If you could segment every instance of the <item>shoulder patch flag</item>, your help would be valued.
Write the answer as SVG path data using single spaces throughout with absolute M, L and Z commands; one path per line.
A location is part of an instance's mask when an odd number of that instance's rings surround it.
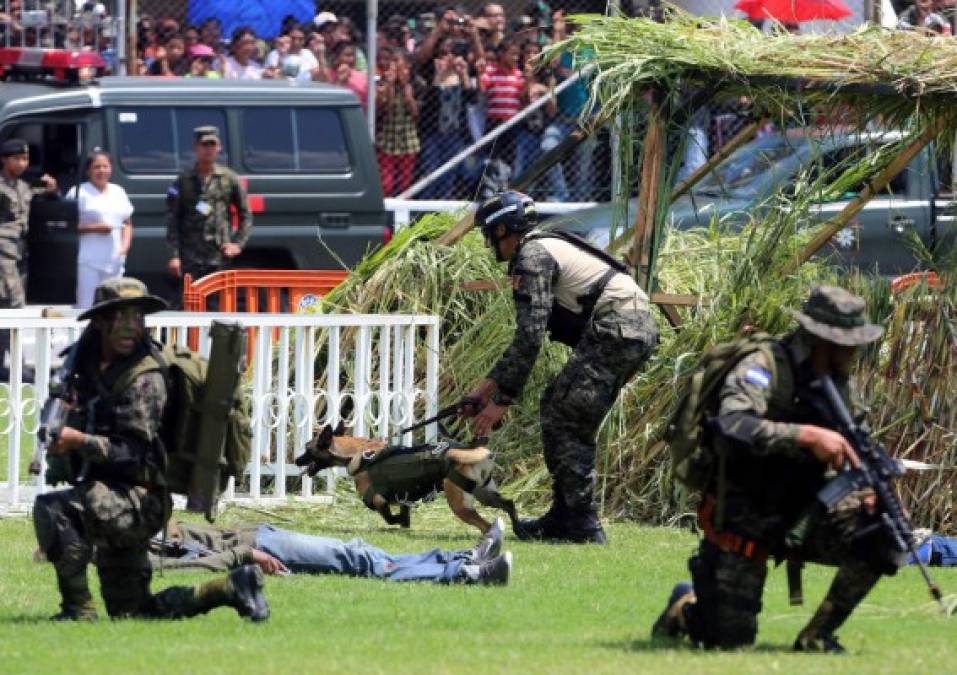
M 771 379 L 771 372 L 763 367 L 753 366 L 747 369 L 744 380 L 761 388 L 766 389 L 770 387 Z

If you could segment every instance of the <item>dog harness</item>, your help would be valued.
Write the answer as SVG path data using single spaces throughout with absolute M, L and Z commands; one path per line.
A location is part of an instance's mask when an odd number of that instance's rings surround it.
M 443 480 L 448 479 L 468 493 L 472 492 L 477 485 L 476 481 L 469 479 L 454 468 L 454 464 L 446 453 L 452 446 L 445 441 L 435 445 L 427 444 L 412 446 L 394 446 L 388 447 L 371 456 L 364 456 L 357 466 L 350 466 L 350 474 L 354 475 L 363 471 L 368 473 L 370 485 L 362 496 L 363 503 L 370 509 L 375 509 L 373 498 L 378 494 L 391 503 L 408 503 L 430 499 L 442 489 Z M 484 470 L 483 462 L 492 462 L 489 458 L 475 465 Z

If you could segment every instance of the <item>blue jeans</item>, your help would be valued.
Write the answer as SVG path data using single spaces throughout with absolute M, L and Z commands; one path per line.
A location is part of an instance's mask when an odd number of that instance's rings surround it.
M 436 549 L 420 554 L 406 555 L 392 555 L 357 538 L 347 542 L 337 539 L 303 534 L 261 524 L 256 533 L 256 547 L 282 561 L 293 573 L 332 574 L 380 578 L 396 581 L 427 580 L 448 583 L 456 579 L 466 559 L 465 552 L 448 552 Z
M 948 567 L 952 567 L 957 566 L 957 538 L 951 538 L 941 535 L 933 534 L 930 538 L 919 547 L 917 553 L 923 563 L 928 564 L 933 564 Z M 917 564 L 912 554 L 908 560 L 908 564 Z
M 421 168 L 420 173 L 422 177 L 429 174 L 454 156 L 465 147 L 465 142 L 461 132 L 456 132 L 443 134 L 436 131 L 424 135 L 422 139 L 422 147 L 419 157 Z M 456 179 L 461 175 L 461 163 L 447 172 L 425 188 L 415 198 L 451 199 L 456 196 Z

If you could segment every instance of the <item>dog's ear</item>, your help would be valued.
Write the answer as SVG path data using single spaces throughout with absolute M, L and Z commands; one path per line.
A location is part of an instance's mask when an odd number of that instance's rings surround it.
M 340 420 L 333 433 L 334 436 L 340 436 L 344 435 L 345 431 L 345 427 L 344 420 L 340 419 Z
M 324 425 L 324 426 L 317 436 L 315 446 L 318 449 L 326 450 L 331 447 L 334 434 L 331 425 Z

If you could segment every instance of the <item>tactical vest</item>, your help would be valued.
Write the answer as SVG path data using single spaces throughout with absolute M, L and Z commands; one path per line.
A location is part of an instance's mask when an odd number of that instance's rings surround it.
M 564 304 L 557 293 L 553 302 L 547 325 L 547 329 L 552 340 L 573 347 L 577 345 L 593 315 L 595 307 L 599 299 L 613 278 L 620 274 L 628 276 L 628 268 L 621 262 L 574 233 L 556 229 L 531 232 L 522 239 L 519 250 L 513 260 L 517 258 L 521 248 L 526 242 L 543 239 L 558 239 L 572 245 L 590 257 L 586 264 L 593 264 L 595 260 L 607 268 L 587 289 L 584 293 L 575 297 L 574 301 L 579 307 L 578 311 Z M 572 273 L 567 269 L 562 269 L 561 273 L 566 275 Z
M 368 460 L 362 461 L 354 473 L 364 471 L 369 474 L 370 485 L 362 496 L 363 502 L 371 509 L 375 508 L 373 500 L 376 494 L 392 503 L 417 501 L 431 496 L 443 489 L 443 482 L 446 478 L 469 494 L 477 487 L 476 482 L 459 473 L 447 455 L 447 451 L 452 447 L 447 441 L 436 445 L 427 444 L 409 447 L 396 446 L 383 449 Z M 472 466 L 479 476 L 490 477 L 494 466 L 490 457 Z
M 376 494 L 380 495 L 389 502 L 415 502 L 441 490 L 443 481 L 449 469 L 449 462 L 444 453 L 435 453 L 431 445 L 408 448 L 397 447 L 383 449 L 363 468 L 369 475 L 370 485 L 362 497 L 365 504 L 370 508 L 374 508 L 373 499 Z

